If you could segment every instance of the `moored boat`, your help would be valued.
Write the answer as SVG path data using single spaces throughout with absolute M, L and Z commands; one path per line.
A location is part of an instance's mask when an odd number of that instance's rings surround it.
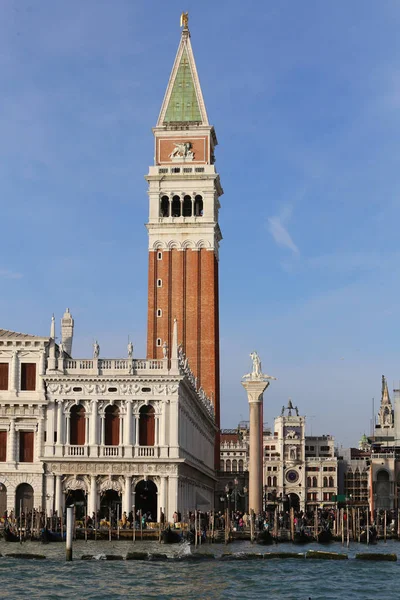
M 179 532 L 174 530 L 169 527 L 168 527 L 162 531 L 161 535 L 161 539 L 162 543 L 166 544 L 179 543 L 182 541 L 182 534 Z
M 256 541 L 258 544 L 268 545 L 272 545 L 275 541 L 273 537 L 269 531 L 265 530 L 260 532 L 259 532 L 257 536 Z
M 317 541 L 320 543 L 324 544 L 329 543 L 333 541 L 332 534 L 330 529 L 326 528 L 327 529 L 323 529 L 318 533 L 317 537 Z
M 293 543 L 296 544 L 304 544 L 312 542 L 312 538 L 305 530 L 295 531 L 294 536 Z
M 64 536 L 59 533 L 53 532 L 46 528 L 43 528 L 41 532 L 40 538 L 42 542 L 42 543 L 59 542 L 61 542 L 65 540 Z
M 367 530 L 365 529 L 361 531 L 360 536 L 360 543 L 366 543 L 373 544 L 373 545 L 377 544 L 377 531 L 375 527 L 370 527 L 369 530 L 369 535 L 367 539 Z
M 20 542 L 19 535 L 12 531 L 9 526 L 6 526 L 3 533 L 5 541 L 10 542 Z

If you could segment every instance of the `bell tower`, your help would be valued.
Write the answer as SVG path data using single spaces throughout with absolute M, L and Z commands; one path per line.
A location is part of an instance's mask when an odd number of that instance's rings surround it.
M 220 204 L 219 198 L 223 193 L 215 167 L 214 150 L 217 140 L 214 128 L 209 124 L 191 45 L 187 14 L 181 16 L 182 31 L 181 38 L 156 127 L 152 130 L 155 138 L 155 161 L 146 178 L 149 185 L 149 219 L 147 225 L 149 240 L 148 317 L 147 358 L 162 358 L 164 342 L 171 349 L 174 318 L 178 323 L 178 341 L 182 343 L 191 368 L 201 386 L 214 403 L 216 422 L 220 426 L 219 395 L 219 312 L 218 289 L 218 249 L 222 237 L 218 222 Z

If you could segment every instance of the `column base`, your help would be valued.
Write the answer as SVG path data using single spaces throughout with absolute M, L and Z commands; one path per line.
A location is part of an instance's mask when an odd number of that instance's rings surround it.
M 133 456 L 133 447 L 130 445 L 126 445 L 128 446 L 124 446 L 123 450 L 124 454 L 124 458 L 132 458 Z
M 97 458 L 99 455 L 99 446 L 97 445 L 90 445 L 88 448 L 88 452 L 89 456 L 93 458 Z

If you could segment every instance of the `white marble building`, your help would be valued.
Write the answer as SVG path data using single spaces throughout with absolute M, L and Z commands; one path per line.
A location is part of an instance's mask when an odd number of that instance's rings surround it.
M 177 342 L 177 325 L 175 321 L 171 359 L 149 360 L 132 358 L 132 348 L 128 348 L 128 358 L 101 359 L 98 345 L 91 359 L 71 359 L 72 330 L 62 329 L 62 344 L 56 345 L 53 320 L 50 337 L 38 337 L 0 330 L 0 509 L 18 512 L 21 499 L 23 509 L 42 508 L 49 513 L 63 513 L 67 499 L 87 508 L 89 514 L 99 511 L 107 514 L 109 509 L 130 512 L 134 506 L 152 514 L 156 521 L 162 509 L 170 521 L 174 512 L 212 507 L 215 481 L 213 466 L 215 427 L 213 406 L 202 391 L 196 389 L 196 381 Z M 62 320 L 72 320 L 68 311 Z

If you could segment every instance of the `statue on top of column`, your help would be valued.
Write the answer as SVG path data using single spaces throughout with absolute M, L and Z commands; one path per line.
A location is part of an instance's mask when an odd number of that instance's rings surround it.
M 269 380 L 276 380 L 276 378 L 267 374 L 262 373 L 261 360 L 257 352 L 255 350 L 249 355 L 252 360 L 252 365 L 253 367 L 252 372 L 247 374 L 242 377 L 243 380 L 256 380 L 260 381 Z

